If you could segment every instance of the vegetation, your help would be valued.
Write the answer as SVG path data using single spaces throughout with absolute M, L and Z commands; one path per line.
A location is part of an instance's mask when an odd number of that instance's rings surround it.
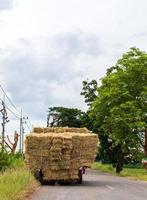
M 123 170 L 119 175 L 123 177 L 129 177 L 134 179 L 139 180 L 147 181 L 147 172 L 143 167 L 142 165 L 138 165 L 140 166 L 136 165 L 137 166 L 132 165 L 133 166 L 126 165 Z M 99 162 L 95 162 L 97 163 L 94 163 L 92 168 L 95 169 L 100 170 L 104 172 L 107 172 L 111 174 L 116 175 L 115 171 L 111 164 L 103 164 Z
M 131 156 L 129 157 L 136 160 L 136 154 L 143 155 L 142 148 L 146 157 L 147 155 L 147 89 L 147 54 L 143 52 L 136 48 L 131 48 L 130 51 L 124 54 L 121 59 L 119 59 L 115 66 L 108 69 L 105 77 L 101 81 L 101 85 L 96 88 L 94 82 L 86 83 L 83 84 L 83 89 L 86 93 L 82 92 L 85 97 L 87 103 L 89 99 L 89 106 L 88 115 L 92 122 L 93 127 L 92 128 L 95 132 L 99 133 L 100 143 L 101 144 L 100 148 L 101 158 L 113 164 L 116 169 L 116 172 L 119 173 L 123 168 L 124 161 L 126 156 Z M 91 87 L 88 86 L 94 83 L 93 89 L 94 95 L 92 96 L 93 102 L 91 102 L 91 98 L 87 97 L 91 95 Z M 87 84 L 87 87 L 84 85 Z M 140 159 L 142 159 L 142 155 Z
M 23 162 L 22 157 L 19 153 L 15 154 L 10 153 L 6 151 L 7 150 L 3 148 L 0 152 L 0 199 L 5 200 L 20 200 L 28 191 L 32 190 L 37 186 L 37 182 L 35 181 L 33 176 L 25 167 L 24 160 Z
M 0 171 L 4 171 L 9 168 L 13 168 L 21 166 L 19 167 L 21 167 L 23 163 L 22 161 L 22 157 L 21 154 L 18 153 L 14 154 L 8 152 L 6 148 L 1 148 L 0 151 Z
M 87 103 L 89 109 L 88 110 L 85 114 L 85 117 L 83 123 L 88 129 L 98 134 L 100 142 L 99 153 L 97 157 L 97 160 L 101 160 L 104 163 L 112 163 L 114 159 L 113 160 L 115 150 L 112 146 L 112 142 L 108 139 L 108 137 L 104 132 L 103 130 L 99 128 L 99 124 L 98 124 L 96 119 L 96 115 L 91 115 L 92 105 L 94 101 L 98 98 L 98 91 L 97 93 L 98 88 L 98 84 L 96 80 L 89 81 L 89 83 L 87 79 L 87 81 L 83 81 L 83 86 L 82 90 L 81 95 L 83 95 L 85 99 L 85 103 Z
M 99 86 L 96 80 L 89 81 L 83 81 L 83 87 L 81 95 L 83 95 L 88 106 L 88 110 L 86 113 L 76 108 L 54 107 L 50 107 L 48 111 L 47 122 L 47 126 L 86 127 L 99 135 L 100 143 L 99 154 L 97 159 L 102 161 L 102 163 L 98 162 L 93 165 L 93 169 L 99 169 L 105 172 L 108 172 L 113 174 L 120 173 L 120 176 L 125 176 L 147 181 L 147 171 L 139 164 L 144 156 L 147 157 L 147 53 L 143 52 L 136 48 L 131 48 L 128 52 L 123 55 L 117 62 L 115 66 L 110 67 L 107 71 L 106 75 L 101 79 L 100 85 Z M 36 185 L 34 178 L 26 168 L 25 168 L 23 160 L 19 154 L 8 153 L 4 147 L 0 151 L 0 198 L 4 200 L 19 200 L 27 189 L 32 185 L 33 181 Z M 128 165 L 128 163 L 132 163 L 132 165 Z
M 32 183 L 34 188 L 37 184 L 34 179 L 34 178 L 30 173 L 30 172 L 23 167 L 24 168 L 20 167 L 22 168 L 8 169 L 2 173 L 0 173 L 0 198 L 3 200 L 20 200 L 26 193 L 32 185 Z
M 85 99 L 85 104 L 86 102 L 89 107 L 97 97 L 98 93 L 97 95 L 97 90 L 98 84 L 96 80 L 93 80 L 89 82 L 87 81 L 83 81 L 83 88 L 81 94 L 82 95 L 83 95 Z
M 53 107 L 49 108 L 47 120 L 47 127 L 49 126 L 53 127 L 51 126 L 65 127 L 63 126 L 74 127 L 82 127 L 83 124 L 82 119 L 82 118 L 84 114 L 85 113 L 81 111 L 81 110 L 73 108 L 59 107 Z
M 10 156 L 6 150 L 2 150 L 1 148 L 0 153 L 0 171 L 4 170 L 11 165 L 12 161 L 12 157 Z

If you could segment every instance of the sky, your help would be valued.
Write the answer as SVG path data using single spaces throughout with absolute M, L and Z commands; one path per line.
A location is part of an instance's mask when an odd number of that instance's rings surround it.
M 87 108 L 83 98 L 79 95 L 82 89 L 82 81 L 87 79 L 91 80 L 95 78 L 98 82 L 105 75 L 106 69 L 115 64 L 122 54 L 129 50 L 129 48 L 135 46 L 145 51 L 147 50 L 147 0 L 52 0 L 0 0 L 0 82 L 7 92 L 9 96 L 18 108 L 23 108 L 23 112 L 28 116 L 34 126 L 45 125 L 47 112 L 48 107 L 55 106 L 59 106 L 74 107 L 83 110 Z M 8 126 L 10 131 L 19 126 L 18 120 L 14 120 L 10 113 L 8 113 L 12 119 Z M 0 91 L 0 97 L 3 98 L 3 93 Z

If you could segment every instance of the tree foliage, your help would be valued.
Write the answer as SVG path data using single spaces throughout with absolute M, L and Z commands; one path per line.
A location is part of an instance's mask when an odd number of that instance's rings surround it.
M 95 100 L 91 107 L 91 116 L 95 118 L 95 123 L 97 123 L 100 129 L 103 131 L 104 135 L 108 136 L 109 140 L 115 148 L 116 152 L 115 151 L 116 159 L 115 157 L 116 166 L 116 170 L 118 173 L 122 169 L 123 161 L 124 156 L 130 153 L 134 149 L 141 149 L 141 145 L 145 148 L 145 153 L 147 156 L 146 138 L 145 138 L 147 127 L 147 53 L 143 52 L 136 48 L 131 48 L 130 51 L 124 54 L 121 59 L 119 59 L 115 66 L 108 69 L 105 77 L 101 81 L 101 86 L 97 88 L 98 94 Z
M 82 90 L 81 95 L 83 95 L 85 99 L 85 104 L 86 102 L 89 107 L 96 98 L 97 96 L 97 90 L 98 84 L 96 80 L 93 80 L 89 82 L 87 81 L 83 81 L 83 86 Z
M 13 155 L 8 152 L 5 147 L 1 147 L 0 145 L 0 171 L 4 171 L 5 170 L 9 167 L 10 167 L 13 159 Z
M 96 100 L 98 96 L 98 91 L 97 93 L 98 88 L 98 84 L 96 80 L 89 81 L 87 80 L 88 81 L 83 81 L 83 86 L 81 94 L 85 99 L 85 104 L 86 102 L 89 107 L 88 110 L 85 114 L 82 119 L 83 121 L 84 126 L 88 128 L 90 130 L 98 134 L 100 143 L 99 152 L 97 159 L 100 160 L 105 163 L 111 163 L 113 160 L 113 151 L 112 142 L 108 140 L 108 136 L 104 134 L 103 130 L 101 129 L 100 128 L 99 124 L 98 124 L 96 119 L 96 115 L 91 114 L 92 105 L 95 100 Z
M 62 127 L 66 126 L 71 127 L 82 127 L 83 125 L 83 121 L 82 119 L 84 115 L 84 111 L 83 113 L 81 110 L 74 108 L 58 107 L 50 107 L 48 111 L 47 126 L 55 126 L 60 127 L 58 126 Z

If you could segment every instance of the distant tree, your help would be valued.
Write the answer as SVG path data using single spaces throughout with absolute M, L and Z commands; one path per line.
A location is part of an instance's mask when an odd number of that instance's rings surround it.
M 48 111 L 47 122 L 47 127 L 54 127 L 52 126 L 63 127 L 67 126 L 70 127 L 82 127 L 83 125 L 83 123 L 82 118 L 85 113 L 78 109 L 74 108 L 58 107 L 50 107 Z

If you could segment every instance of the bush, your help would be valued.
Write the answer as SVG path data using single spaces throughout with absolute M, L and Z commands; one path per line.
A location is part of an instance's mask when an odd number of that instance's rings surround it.
M 22 158 L 20 154 L 19 153 L 15 154 L 12 154 L 8 152 L 5 148 L 1 148 L 0 151 L 0 171 L 4 171 L 8 168 L 11 168 L 20 167 L 18 166 L 22 167 L 23 165 Z
M 12 161 L 12 158 L 8 152 L 4 149 L 0 149 L 0 171 L 4 170 L 10 166 Z

